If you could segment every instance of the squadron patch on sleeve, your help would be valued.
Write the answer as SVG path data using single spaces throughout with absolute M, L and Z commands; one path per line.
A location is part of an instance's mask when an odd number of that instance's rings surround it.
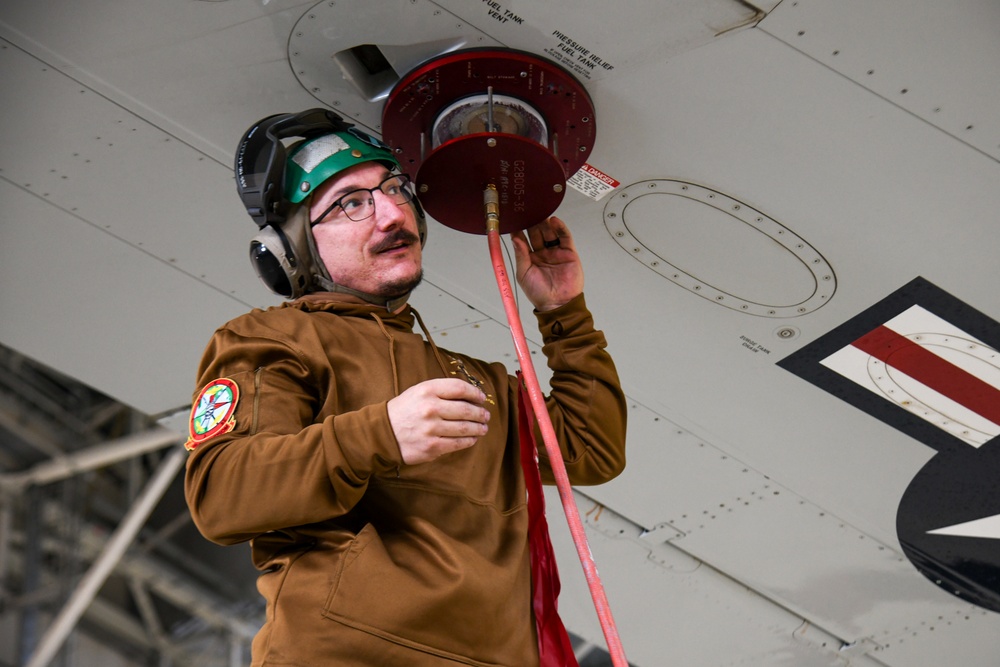
M 189 450 L 193 450 L 201 443 L 217 435 L 229 432 L 236 426 L 235 411 L 239 396 L 238 384 L 227 378 L 220 378 L 208 383 L 199 394 L 193 405 L 189 422 L 189 438 L 184 446 Z

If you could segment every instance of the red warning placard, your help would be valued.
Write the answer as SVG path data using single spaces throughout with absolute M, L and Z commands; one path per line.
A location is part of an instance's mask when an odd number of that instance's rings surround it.
M 620 182 L 589 164 L 585 163 L 567 182 L 574 189 L 595 200 L 599 200 L 619 186 Z

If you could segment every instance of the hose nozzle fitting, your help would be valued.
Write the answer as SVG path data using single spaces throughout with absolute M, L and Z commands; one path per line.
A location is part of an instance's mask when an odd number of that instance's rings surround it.
M 484 207 L 486 222 L 487 232 L 499 231 L 500 226 L 499 211 L 499 202 L 498 193 L 495 185 L 490 183 L 484 191 Z

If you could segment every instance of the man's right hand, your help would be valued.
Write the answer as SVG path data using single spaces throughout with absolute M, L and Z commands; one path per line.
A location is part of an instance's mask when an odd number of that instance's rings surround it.
M 386 403 L 388 414 L 404 463 L 410 465 L 428 462 L 448 453 L 471 447 L 486 433 L 490 412 L 483 407 L 486 398 L 481 390 L 460 379 L 443 378 L 428 380 L 414 385 Z

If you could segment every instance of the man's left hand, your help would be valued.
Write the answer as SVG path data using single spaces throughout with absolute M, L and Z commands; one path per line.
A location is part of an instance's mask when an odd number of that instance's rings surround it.
M 519 231 L 511 236 L 514 244 L 517 280 L 525 294 L 538 311 L 547 311 L 560 307 L 582 293 L 584 284 L 583 270 L 567 225 L 560 219 L 554 216 L 524 231 Z

